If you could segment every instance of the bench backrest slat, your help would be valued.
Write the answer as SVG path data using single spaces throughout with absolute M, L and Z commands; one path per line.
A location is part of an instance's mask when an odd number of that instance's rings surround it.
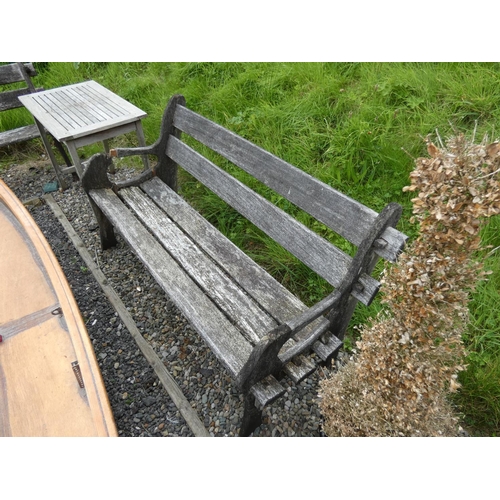
M 23 105 L 17 97 L 31 93 L 31 91 L 27 88 L 23 88 L 21 89 L 11 90 L 0 93 L 0 111 L 3 111 L 23 107 Z M 37 91 L 43 90 L 44 89 L 38 88 Z
M 339 286 L 347 271 L 352 258 L 308 228 L 220 168 L 177 138 L 171 136 L 167 146 L 167 154 L 178 164 L 281 245 L 334 286 Z M 362 281 L 365 288 L 359 295 L 359 300 L 368 305 L 377 292 L 380 284 L 370 276 L 364 275 Z
M 305 211 L 355 245 L 359 245 L 371 227 L 377 213 L 315 178 L 234 133 L 186 108 L 178 105 L 174 117 L 174 126 L 221 155 Z M 395 260 L 403 247 L 407 236 L 390 227 L 383 235 L 388 245 L 376 251 L 380 256 L 391 261 Z
M 9 64 L 0 66 L 0 85 L 21 82 L 25 81 L 24 77 L 20 69 L 16 63 Z M 36 76 L 37 73 L 32 63 L 25 63 L 24 66 L 29 76 Z
M 43 88 L 37 88 L 36 90 L 29 76 L 33 76 L 37 74 L 31 62 L 24 64 L 24 75 L 23 73 L 21 64 L 13 63 L 0 66 L 0 85 L 5 85 L 15 83 L 24 82 L 27 86 L 22 88 L 7 90 L 0 92 L 0 111 L 4 111 L 24 107 L 18 97 L 24 95 L 37 91 L 43 90 Z

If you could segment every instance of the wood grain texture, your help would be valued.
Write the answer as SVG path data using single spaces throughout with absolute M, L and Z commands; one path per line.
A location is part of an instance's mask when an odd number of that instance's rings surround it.
M 199 287 L 185 272 L 144 227 L 126 208 L 117 196 L 110 189 L 90 190 L 90 195 L 127 242 L 165 292 L 176 304 L 184 315 L 189 318 L 192 326 L 201 336 L 233 377 L 238 374 L 252 349 L 250 344 L 241 333 L 211 301 Z
M 0 389 L 2 400 L 0 407 L 0 434 L 16 436 L 116 436 L 117 432 L 102 379 L 88 334 L 62 270 L 44 237 L 24 207 L 2 181 L 0 181 L 0 273 L 2 280 L 0 287 L 0 334 L 7 333 L 0 347 Z M 72 368 L 73 361 L 78 362 L 85 388 L 80 387 Z
M 74 140 L 98 133 L 105 132 L 123 125 L 135 122 L 146 116 L 146 113 L 94 81 L 88 81 L 75 84 L 26 95 L 19 98 L 24 105 L 44 126 L 57 140 L 62 141 Z M 103 134 L 103 139 L 109 138 Z
M 167 251 L 191 278 L 203 291 L 238 327 L 252 344 L 258 343 L 261 335 L 277 326 L 276 322 L 248 295 L 220 268 L 217 262 L 208 256 L 170 219 L 138 188 L 129 188 L 120 191 L 120 195 L 144 225 L 150 229 Z
M 308 213 L 357 246 L 361 243 L 377 213 L 371 209 L 332 188 L 326 184 L 232 132 L 185 107 L 178 106 L 173 125 L 223 156 Z M 381 236 L 387 241 L 387 247 L 376 250 L 382 258 L 393 261 L 397 258 L 407 238 L 397 230 L 390 228 Z
M 30 77 L 36 75 L 36 71 L 31 63 L 23 64 L 17 63 L 5 65 L 0 66 L 0 85 L 22 82 L 26 83 L 26 87 L 19 89 L 0 91 L 0 112 L 21 107 L 23 106 L 18 97 L 34 92 L 43 90 L 43 88 L 35 88 Z M 39 132 L 36 125 L 27 125 L 15 129 L 0 132 L 0 147 L 4 147 L 13 144 L 30 140 L 40 136 Z
M 24 89 L 19 89 L 7 91 L 0 93 L 0 111 L 3 111 L 23 107 L 23 105 L 18 98 L 20 96 L 25 95 L 31 92 L 31 90 L 27 88 L 22 88 Z M 42 91 L 44 88 L 39 88 L 35 91 Z
M 185 201 L 158 179 L 151 179 L 140 186 L 145 192 L 169 217 L 175 223 L 214 261 L 251 297 L 279 323 L 285 323 L 309 309 L 302 302 L 258 265 L 249 257 L 224 236 Z M 317 338 L 324 332 L 328 325 L 326 320 L 320 318 L 298 333 L 295 341 L 287 342 L 280 353 L 280 357 L 283 362 L 289 362 L 293 356 L 288 352 L 293 346 L 295 354 L 304 350 L 303 339 Z M 290 373 L 296 376 L 299 370 L 293 366 Z M 303 348 L 296 345 L 297 341 L 302 344 Z M 288 364 L 285 368 L 288 372 Z
M 183 96 L 173 96 L 166 110 L 160 138 L 149 148 L 128 148 L 116 150 L 116 156 L 150 153 L 158 156 L 160 163 L 168 157 L 170 174 L 164 180 L 146 174 L 108 189 L 99 189 L 98 183 L 87 188 L 92 199 L 139 256 L 156 280 L 204 339 L 235 380 L 244 394 L 246 404 L 241 432 L 246 435 L 262 416 L 255 408 L 265 406 L 281 395 L 284 389 L 273 377 L 282 369 L 296 384 L 316 368 L 314 358 L 303 355 L 312 350 L 324 361 L 329 361 L 342 345 L 341 339 L 357 302 L 369 305 L 379 290 L 380 283 L 370 275 L 379 256 L 394 261 L 408 238 L 394 228 L 402 208 L 392 203 L 379 214 L 237 135 L 186 108 Z M 311 308 L 307 307 L 225 237 L 176 193 L 177 185 L 171 178 L 177 164 L 265 233 L 336 288 L 330 295 Z M 351 257 L 295 219 L 179 139 L 181 132 L 199 141 L 302 209 L 358 247 L 356 255 Z
M 39 137 L 40 135 L 38 128 L 34 125 L 29 125 L 22 127 L 4 132 L 0 132 L 0 148 L 8 145 L 26 141 Z
M 17 63 L 10 63 L 12 64 L 0 65 L 0 85 L 10 84 L 11 83 L 24 82 L 24 76 Z M 31 77 L 38 75 L 32 63 L 25 63 L 24 66 L 28 75 Z
M 342 281 L 352 260 L 349 256 L 245 185 L 227 173 L 185 144 L 175 138 L 171 138 L 168 144 L 167 153 L 183 168 L 196 178 L 268 235 L 303 262 L 310 268 L 334 286 L 338 286 Z M 363 286 L 363 291 L 353 293 L 362 303 L 369 304 L 377 293 L 380 285 L 375 279 L 367 275 L 362 275 L 359 280 Z

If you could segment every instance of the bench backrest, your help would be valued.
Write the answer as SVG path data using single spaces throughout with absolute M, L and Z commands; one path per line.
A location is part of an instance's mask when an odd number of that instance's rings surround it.
M 376 212 L 234 133 L 181 105 L 177 104 L 173 118 L 173 126 L 219 154 L 303 210 L 353 244 L 359 246 L 377 216 Z M 169 136 L 166 154 L 181 167 L 210 189 L 249 220 L 334 286 L 338 286 L 351 260 L 348 255 L 261 196 L 173 135 Z M 402 250 L 407 239 L 406 235 L 393 228 L 388 228 L 384 233 L 376 252 L 378 256 L 393 262 Z M 367 295 L 375 295 L 379 285 L 368 281 L 365 285 Z
M 183 134 L 191 137 L 227 160 L 310 215 L 348 241 L 358 247 L 369 234 L 378 216 L 376 212 L 245 139 L 187 108 L 182 95 L 172 97 L 165 111 L 159 138 L 151 148 L 119 149 L 113 156 L 127 156 L 131 154 L 155 154 L 159 161 L 154 173 L 176 190 L 176 165 L 181 167 L 283 247 L 332 285 L 337 288 L 348 273 L 352 257 L 262 196 L 225 170 L 214 163 L 183 140 Z M 373 247 L 373 266 L 378 257 L 394 262 L 404 247 L 407 237 L 392 227 L 387 227 Z M 367 274 L 358 279 L 360 287 L 351 294 L 367 306 L 373 299 L 381 286 L 378 281 Z
M 35 76 L 37 73 L 32 63 L 26 63 L 22 65 L 18 63 L 9 64 L 0 66 L 0 85 L 5 85 L 15 83 L 23 82 L 27 85 L 25 87 L 17 89 L 4 91 L 0 93 L 0 111 L 18 108 L 23 106 L 17 97 L 37 91 L 43 90 L 43 88 L 35 88 L 30 77 Z
M 173 125 L 177 128 L 218 153 L 288 200 L 308 213 L 353 244 L 359 246 L 377 215 L 375 211 L 339 192 L 326 184 L 232 132 L 183 106 L 178 105 L 174 117 Z M 391 227 L 384 235 L 386 246 L 377 250 L 379 256 L 394 262 L 403 247 L 406 236 Z M 175 139 L 170 144 L 175 144 Z

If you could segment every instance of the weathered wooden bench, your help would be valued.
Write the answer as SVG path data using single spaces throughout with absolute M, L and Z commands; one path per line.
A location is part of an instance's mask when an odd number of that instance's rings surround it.
M 12 63 L 0 66 L 0 85 L 8 85 L 16 83 L 23 83 L 27 86 L 19 88 L 6 90 L 0 93 L 0 112 L 23 107 L 23 105 L 17 97 L 45 90 L 41 87 L 36 89 L 30 77 L 38 75 L 32 63 Z M 32 124 L 9 130 L 0 132 L 0 148 L 27 141 L 40 137 L 40 131 L 36 124 Z M 65 160 L 67 165 L 71 164 L 66 152 L 61 144 L 52 137 L 54 143 Z
M 105 155 L 93 155 L 84 173 L 82 183 L 99 222 L 102 248 L 106 249 L 117 243 L 113 227 L 119 231 L 169 297 L 178 307 L 228 371 L 244 395 L 245 405 L 240 435 L 249 435 L 261 422 L 262 408 L 285 393 L 280 376 L 287 376 L 297 383 L 314 371 L 317 363 L 329 361 L 338 352 L 356 303 L 371 304 L 381 284 L 370 275 L 379 257 L 394 262 L 404 245 L 406 236 L 394 228 L 401 214 L 401 206 L 391 203 L 379 214 L 237 135 L 187 108 L 183 96 L 177 95 L 171 99 L 164 113 L 159 139 L 150 147 L 111 150 L 111 156 L 154 155 L 158 160 L 156 166 L 129 181 L 113 183 L 106 173 L 113 159 Z M 179 165 L 336 288 L 333 292 L 312 307 L 308 307 L 233 244 L 177 194 L 177 171 Z M 351 257 L 280 209 L 181 140 L 181 132 L 211 149 L 308 213 L 358 247 L 355 257 Z
M 8 90 L 0 93 L 0 111 L 18 108 L 23 106 L 18 97 L 25 94 L 38 91 L 43 89 L 36 89 L 31 81 L 30 76 L 36 76 L 36 71 L 31 63 L 23 65 L 15 63 L 0 66 L 0 85 L 4 85 L 22 82 L 26 83 L 26 87 L 12 90 Z M 34 124 L 7 131 L 0 132 L 0 147 L 21 142 L 27 141 L 40 136 L 38 129 Z

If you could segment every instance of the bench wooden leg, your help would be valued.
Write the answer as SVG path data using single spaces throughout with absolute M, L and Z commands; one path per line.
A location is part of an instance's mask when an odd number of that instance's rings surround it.
M 86 193 L 96 218 L 99 226 L 102 251 L 105 250 L 117 244 L 114 228 L 111 223 L 99 207 L 93 200 L 89 193 L 93 189 L 113 189 L 114 186 L 109 179 L 107 175 L 107 171 L 112 163 L 112 159 L 106 155 L 96 154 L 91 157 L 82 178 L 82 186 Z M 76 153 L 76 148 L 73 149 Z
M 93 210 L 99 226 L 101 246 L 102 250 L 105 250 L 114 246 L 118 243 L 115 235 L 114 229 L 112 225 L 108 219 L 101 210 L 89 196 L 89 200 Z
M 242 437 L 248 437 L 257 427 L 261 425 L 262 421 L 262 411 L 257 408 L 255 404 L 255 397 L 250 393 L 245 394 L 244 407 L 244 413 L 239 435 Z

